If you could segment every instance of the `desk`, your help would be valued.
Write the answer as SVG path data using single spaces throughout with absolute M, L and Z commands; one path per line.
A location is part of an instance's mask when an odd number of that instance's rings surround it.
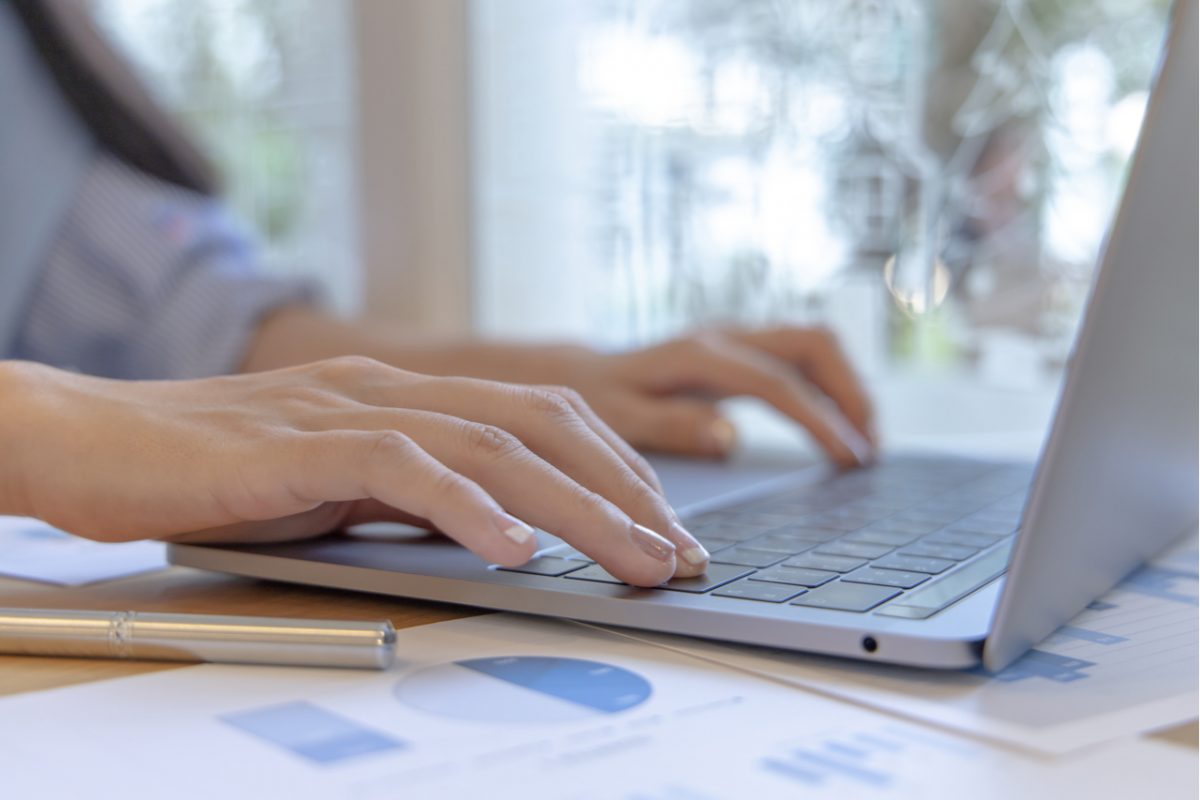
M 185 613 L 238 614 L 336 619 L 391 619 L 397 629 L 469 616 L 483 612 L 471 608 L 218 575 L 176 566 L 167 570 L 91 586 L 62 588 L 0 578 L 0 606 L 152 611 Z M 181 663 L 139 662 L 113 660 L 0 656 L 0 696 L 179 668 Z M 1156 738 L 1195 749 L 1200 735 L 1196 721 L 1150 735 Z

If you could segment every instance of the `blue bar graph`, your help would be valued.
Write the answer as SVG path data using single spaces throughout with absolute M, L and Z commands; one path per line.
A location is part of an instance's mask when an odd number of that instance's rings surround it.
M 389 751 L 405 749 L 409 746 L 404 742 L 306 702 L 300 701 L 264 707 L 220 716 L 220 720 L 249 734 L 317 764 L 330 764 L 352 758 Z
M 1121 585 L 1122 589 L 1144 595 L 1195 606 L 1200 605 L 1195 590 L 1197 575 L 1188 571 L 1151 566 L 1147 566 L 1132 575 Z M 1184 584 L 1191 584 L 1189 591 L 1184 591 Z
M 1126 637 L 1091 630 L 1069 625 L 1064 625 L 1058 629 L 1057 633 L 1063 636 L 1102 645 L 1112 645 L 1127 641 Z
M 871 760 L 878 752 L 890 757 L 905 749 L 904 744 L 872 733 L 855 733 L 845 737 L 820 739 L 804 747 L 794 748 L 775 756 L 762 759 L 761 766 L 768 771 L 791 780 L 813 786 L 820 786 L 839 778 L 875 787 L 889 786 L 893 779 L 891 774 L 870 764 Z
M 812 751 L 798 749 L 792 751 L 787 758 L 769 758 L 764 760 L 763 765 L 769 770 L 787 775 L 807 783 L 819 785 L 835 775 L 844 777 L 873 786 L 885 786 L 891 783 L 892 778 L 889 774 L 839 758 Z
M 992 673 L 979 668 L 973 671 L 1002 682 L 1014 682 L 1034 678 L 1041 678 L 1061 683 L 1068 683 L 1089 677 L 1084 670 L 1095 665 L 1095 662 L 1063 656 L 1035 649 L 1027 652 L 1022 658 L 998 673 Z

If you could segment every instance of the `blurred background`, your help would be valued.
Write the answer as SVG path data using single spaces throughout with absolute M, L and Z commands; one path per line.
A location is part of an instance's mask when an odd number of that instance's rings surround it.
M 981 404 L 989 410 L 987 433 L 1039 433 L 1048 417 L 1142 116 L 1169 6 L 1167 0 L 319 0 L 91 0 L 98 20 L 126 50 L 167 105 L 189 121 L 224 170 L 230 199 L 262 235 L 270 269 L 319 278 L 337 309 L 432 333 L 477 333 L 515 339 L 581 339 L 608 347 L 650 342 L 699 324 L 822 323 L 836 330 L 864 376 L 887 398 L 884 430 L 898 436 L 978 430 Z

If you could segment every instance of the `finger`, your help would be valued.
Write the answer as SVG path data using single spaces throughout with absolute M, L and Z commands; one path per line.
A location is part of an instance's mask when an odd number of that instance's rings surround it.
M 300 434 L 302 441 L 283 468 L 285 490 L 304 500 L 316 502 L 374 499 L 414 516 L 429 520 L 434 526 L 487 561 L 507 566 L 521 565 L 531 557 L 537 545 L 531 527 L 510 514 L 478 484 L 439 461 L 412 439 L 394 430 L 353 431 L 341 430 L 327 433 Z
M 684 528 L 665 498 L 650 466 L 597 418 L 591 425 L 578 409 L 587 409 L 586 402 L 565 388 L 547 389 L 462 378 L 451 378 L 402 387 L 394 399 L 405 407 L 444 414 L 492 426 L 515 435 L 522 445 L 577 483 L 611 501 L 633 521 L 668 538 L 677 547 L 676 574 L 685 578 L 703 573 L 710 556 L 701 544 Z M 395 424 L 387 413 L 367 423 L 382 427 Z M 624 457 L 594 426 L 599 424 L 625 452 Z M 654 477 L 653 486 L 644 479 L 643 473 Z M 364 425 L 364 418 L 358 415 L 356 424 Z
M 486 489 L 488 494 L 516 516 L 559 537 L 596 560 L 617 578 L 634 585 L 655 586 L 670 578 L 676 570 L 675 547 L 667 538 L 636 522 L 610 500 L 583 486 L 528 449 L 515 435 L 500 428 L 434 412 L 402 410 L 388 412 L 376 409 L 346 416 L 343 425 L 399 429 L 438 462 Z M 442 523 L 430 517 L 440 529 Z
M 837 404 L 840 411 L 869 442 L 876 443 L 873 405 L 867 392 L 834 335 L 825 328 L 800 328 L 787 326 L 762 330 L 729 332 L 729 336 L 740 343 L 762 350 L 796 367 Z
M 508 393 L 518 395 L 532 390 L 558 396 L 558 400 L 551 399 L 542 403 L 546 412 L 552 415 L 561 410 L 554 405 L 564 403 L 633 471 L 648 485 L 662 495 L 661 482 L 646 460 L 599 418 L 578 393 L 566 387 L 552 386 L 530 387 L 466 378 L 425 379 L 414 381 L 405 376 L 396 381 L 360 386 L 356 394 L 359 401 L 386 408 L 410 408 L 444 413 L 506 428 L 502 420 L 489 417 L 488 412 L 495 402 L 498 394 Z
M 669 397 L 648 399 L 640 396 L 631 396 L 619 402 L 618 411 L 633 443 L 642 448 L 667 453 L 697 457 L 725 457 L 732 451 L 736 443 L 736 431 L 732 424 L 720 414 L 715 404 L 698 399 Z
M 844 467 L 866 464 L 873 456 L 871 447 L 833 404 L 813 390 L 790 365 L 768 354 L 726 339 L 685 339 L 686 352 L 678 360 L 677 377 L 689 385 L 727 395 L 749 395 L 761 398 L 806 428 L 812 437 L 834 462 Z
M 650 486 L 661 495 L 664 491 L 661 482 L 651 465 L 631 445 L 604 422 L 578 393 L 568 388 L 553 386 L 539 386 L 533 388 L 557 394 L 567 401 L 588 426 L 635 472 Z

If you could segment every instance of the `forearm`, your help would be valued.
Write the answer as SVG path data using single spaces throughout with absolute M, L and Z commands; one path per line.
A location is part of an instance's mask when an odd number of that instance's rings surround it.
M 342 355 L 362 355 L 411 371 L 433 375 L 454 375 L 530 384 L 563 383 L 575 365 L 592 353 L 588 348 L 574 345 L 535 345 L 469 342 L 400 341 L 398 337 L 363 323 L 342 322 L 311 308 L 291 307 L 272 314 L 258 327 L 239 371 L 254 372 L 301 364 Z

